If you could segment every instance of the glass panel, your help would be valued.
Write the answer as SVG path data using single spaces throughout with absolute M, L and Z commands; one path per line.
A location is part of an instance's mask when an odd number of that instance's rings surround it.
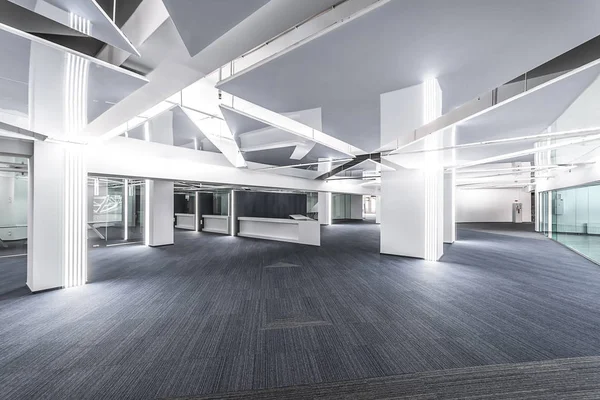
M 541 193 L 541 209 L 540 224 L 542 231 L 553 239 L 565 245 L 596 262 L 600 262 L 600 186 L 595 185 L 585 187 L 565 189 Z
M 144 181 L 102 177 L 89 177 L 88 182 L 88 242 L 91 247 L 106 246 L 131 242 L 144 242 L 143 212 L 145 205 L 144 197 L 145 193 L 145 186 Z
M 0 257 L 6 256 L 27 255 L 27 220 L 28 192 L 27 159 L 0 156 Z
M 214 215 L 220 215 L 224 216 L 229 215 L 229 192 L 218 192 L 214 193 L 213 200 L 213 209 Z

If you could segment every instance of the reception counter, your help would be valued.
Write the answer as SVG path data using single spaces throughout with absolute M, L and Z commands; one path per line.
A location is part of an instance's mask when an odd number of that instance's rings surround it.
M 202 215 L 204 222 L 202 231 L 206 232 L 224 234 L 230 234 L 230 219 L 228 216 L 216 215 Z
M 177 213 L 179 214 L 175 214 L 176 218 L 176 223 L 175 228 L 189 230 L 195 230 L 196 228 L 196 221 L 195 223 L 196 218 L 195 214 L 181 214 Z
M 319 222 L 311 219 L 307 220 L 284 219 L 245 217 L 238 217 L 239 229 L 238 236 L 269 240 L 280 241 L 318 246 L 320 246 L 320 226 Z

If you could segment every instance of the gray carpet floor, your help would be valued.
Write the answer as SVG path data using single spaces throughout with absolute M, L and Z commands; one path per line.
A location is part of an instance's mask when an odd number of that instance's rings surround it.
M 83 287 L 28 296 L 13 289 L 0 296 L 0 399 L 43 398 L 163 398 L 312 385 L 442 371 L 506 364 L 552 361 L 558 359 L 600 356 L 600 268 L 555 242 L 461 228 L 458 243 L 448 247 L 441 263 L 379 255 L 379 226 L 372 224 L 342 224 L 324 228 L 321 248 L 189 232 L 177 232 L 175 246 L 152 249 L 137 245 L 90 250 L 90 284 Z M 0 261 L 0 276 L 6 273 L 6 265 Z M 0 278 L 0 294 L 7 284 Z
M 504 399 L 509 400 L 598 399 L 600 395 L 600 357 L 578 358 L 526 363 L 496 365 L 417 373 L 366 379 L 250 391 L 201 396 L 188 396 L 176 400 L 271 400 L 280 399 L 293 400 L 316 399 L 338 400 L 351 399 L 355 400 L 390 399 Z

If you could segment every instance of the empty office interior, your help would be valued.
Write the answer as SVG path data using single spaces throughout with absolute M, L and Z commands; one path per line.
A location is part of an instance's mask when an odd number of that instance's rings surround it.
M 596 0 L 217 0 L 39 0 L 35 2 L 0 0 L 0 399 L 262 399 L 421 398 L 600 399 L 600 42 L 600 3 Z

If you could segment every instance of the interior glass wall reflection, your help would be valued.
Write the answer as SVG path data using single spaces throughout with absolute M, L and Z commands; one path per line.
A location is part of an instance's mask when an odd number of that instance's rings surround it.
M 229 215 L 229 199 L 230 191 L 226 192 L 218 192 L 214 193 L 213 198 L 213 215 L 219 215 L 224 216 Z
M 98 177 L 89 177 L 88 182 L 88 242 L 91 247 L 100 247 L 118 244 L 135 243 L 143 243 L 145 236 L 144 231 L 145 185 L 144 181 L 118 178 Z
M 541 210 L 542 214 L 541 222 L 542 230 L 546 235 L 595 261 L 600 262 L 600 184 L 582 187 L 557 190 L 543 193 Z M 544 217 L 545 213 L 549 217 Z
M 332 196 L 332 205 L 331 203 L 332 211 L 332 218 L 334 221 L 339 220 L 337 221 L 350 220 L 351 218 L 351 202 L 352 200 L 351 195 L 345 194 L 337 194 L 333 193 Z
M 27 255 L 27 219 L 28 197 L 28 166 L 26 159 L 11 157 L 0 157 L 0 257 L 7 256 Z

